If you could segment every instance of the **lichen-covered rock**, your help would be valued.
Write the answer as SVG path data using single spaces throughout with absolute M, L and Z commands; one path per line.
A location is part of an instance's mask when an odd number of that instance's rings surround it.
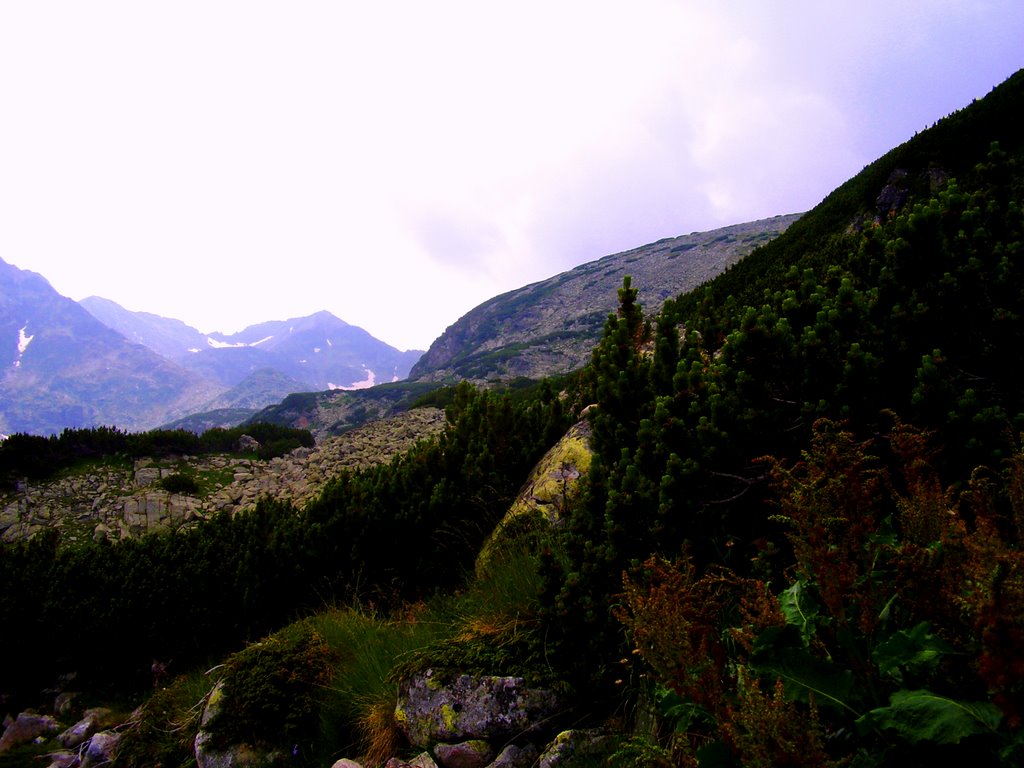
M 518 495 L 481 550 L 476 565 L 478 574 L 485 569 L 496 546 L 514 533 L 516 526 L 524 521 L 541 521 L 550 525 L 556 525 L 561 521 L 569 502 L 576 492 L 580 478 L 588 474 L 593 455 L 590 440 L 592 431 L 588 420 L 584 418 L 573 426 L 568 431 L 541 459 L 534 467 Z
M 476 739 L 502 739 L 528 732 L 539 722 L 544 721 L 562 709 L 562 703 L 552 690 L 529 687 L 523 678 L 514 677 L 461 675 L 450 681 L 441 680 L 428 669 L 402 682 L 394 717 L 399 727 L 414 746 L 422 749 L 439 742 L 451 742 Z
M 614 738 L 601 731 L 576 729 L 561 732 L 541 755 L 537 763 L 538 768 L 581 768 L 594 764 L 595 760 L 607 755 L 614 743 Z
M 433 753 L 443 768 L 485 768 L 494 756 L 495 751 L 488 741 L 476 739 L 453 744 L 440 743 L 434 746 Z

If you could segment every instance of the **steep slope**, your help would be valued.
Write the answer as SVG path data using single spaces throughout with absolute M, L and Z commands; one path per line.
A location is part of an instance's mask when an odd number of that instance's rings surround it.
M 127 339 L 98 321 L 75 302 L 58 294 L 42 276 L 0 261 L 0 333 L 3 370 L 0 376 L 0 432 L 56 433 L 67 427 L 110 425 L 132 430 L 147 429 L 182 414 L 215 396 L 221 388 Z
M 976 164 L 984 160 L 992 142 L 998 142 L 1004 152 L 1017 155 L 1024 145 L 1024 70 L 1020 70 L 997 87 L 983 99 L 938 120 L 932 127 L 886 153 L 836 189 L 791 227 L 786 234 L 753 253 L 711 285 L 710 301 L 720 303 L 730 296 L 737 302 L 756 303 L 766 287 L 773 289 L 780 285 L 790 265 L 798 261 L 814 268 L 822 268 L 834 254 L 828 244 L 840 234 L 872 227 L 892 217 L 912 199 L 921 199 L 941 189 L 949 177 L 964 178 L 974 173 Z M 685 299 L 691 306 L 704 298 L 694 294 Z
M 130 311 L 113 301 L 97 296 L 93 296 L 80 300 L 80 304 L 99 321 L 136 343 L 144 345 L 164 357 L 172 360 L 178 357 L 187 349 L 206 347 L 206 336 L 196 329 L 179 320 L 162 317 L 152 313 Z
M 266 407 L 251 416 L 248 422 L 261 422 L 309 430 L 319 440 L 328 436 L 340 434 L 372 421 L 385 418 L 404 411 L 419 397 L 438 387 L 436 383 L 421 381 L 400 381 L 352 391 L 321 391 L 290 394 L 278 403 Z
M 1024 338 L 1024 74 L 1017 74 L 987 97 L 873 163 L 783 235 L 701 291 L 663 305 L 650 340 L 632 292 L 626 292 L 593 359 L 590 421 L 599 476 L 570 518 L 559 588 L 552 591 L 551 658 L 620 709 L 619 693 L 596 672 L 615 668 L 618 659 L 643 658 L 654 682 L 681 697 L 677 713 L 693 705 L 715 714 L 689 732 L 690 749 L 715 742 L 728 747 L 735 765 L 852 764 L 870 754 L 872 765 L 923 765 L 944 759 L 1018 766 L 1024 678 L 1017 660 L 1024 602 L 1021 510 Z M 733 705 L 777 682 L 780 719 L 746 720 L 741 742 Z M 917 632 L 935 638 L 936 665 L 911 668 L 922 645 L 900 644 Z M 815 711 L 814 698 L 823 690 L 833 704 Z M 770 697 L 759 692 L 756 706 L 763 713 Z M 779 736 L 783 720 L 792 734 Z
M 628 274 L 641 289 L 641 301 L 653 311 L 665 300 L 709 280 L 763 244 L 787 230 L 799 215 L 786 215 L 668 239 L 593 261 L 551 278 L 496 297 L 470 311 L 442 334 L 413 368 L 409 378 L 427 380 L 537 378 L 581 368 L 599 338 L 607 315 L 615 309 L 616 290 Z

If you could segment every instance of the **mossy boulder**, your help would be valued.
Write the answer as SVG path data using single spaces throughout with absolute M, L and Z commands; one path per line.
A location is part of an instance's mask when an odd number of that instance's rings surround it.
M 482 548 L 477 560 L 477 574 L 483 573 L 496 550 L 505 543 L 541 526 L 554 526 L 560 523 L 569 504 L 577 491 L 579 480 L 589 472 L 593 454 L 591 446 L 591 426 L 585 417 L 571 428 L 536 464 L 517 497 Z
M 427 748 L 438 743 L 479 739 L 483 740 L 504 739 L 531 731 L 537 724 L 548 720 L 563 708 L 563 703 L 553 690 L 529 687 L 523 678 L 513 677 L 460 675 L 450 680 L 439 679 L 430 669 L 401 682 L 395 714 L 396 723 L 412 745 L 418 748 Z

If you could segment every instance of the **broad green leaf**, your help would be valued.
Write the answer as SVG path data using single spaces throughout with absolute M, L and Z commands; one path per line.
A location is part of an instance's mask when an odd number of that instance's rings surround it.
M 862 733 L 873 728 L 884 730 L 894 730 L 910 743 L 929 741 L 938 744 L 954 744 L 969 736 L 994 732 L 1001 721 L 1001 711 L 994 705 L 987 702 L 962 702 L 938 695 L 926 690 L 909 691 L 903 690 L 892 694 L 889 706 L 873 710 L 859 719 L 857 724 Z
M 819 617 L 818 608 L 808 590 L 805 582 L 798 580 L 779 595 L 780 608 L 787 622 L 798 629 L 804 645 L 808 646 L 816 631 L 816 625 Z
M 674 729 L 678 733 L 683 733 L 689 730 L 696 724 L 714 724 L 714 719 L 707 710 L 694 703 L 683 699 L 670 689 L 666 688 L 658 688 L 655 692 L 655 699 L 656 709 L 660 717 L 667 722 L 672 724 Z
M 922 622 L 908 630 L 901 630 L 895 633 L 877 647 L 871 656 L 881 674 L 901 684 L 906 673 L 920 673 L 929 671 L 935 668 L 942 656 L 955 652 L 951 645 L 933 633 L 929 622 Z
M 769 628 L 756 638 L 748 665 L 757 673 L 784 680 L 787 696 L 805 702 L 812 693 L 819 705 L 834 706 L 858 714 L 849 703 L 854 683 L 853 673 L 828 661 L 816 657 L 802 644 L 798 628 L 791 626 L 779 628 Z

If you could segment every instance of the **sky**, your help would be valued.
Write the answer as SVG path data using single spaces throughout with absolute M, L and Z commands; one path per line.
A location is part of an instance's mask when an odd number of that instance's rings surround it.
M 44 275 L 59 292 L 76 300 L 97 294 L 131 309 L 177 318 L 209 334 L 326 310 L 400 349 L 425 349 L 451 324 L 482 301 L 607 255 L 669 237 L 810 208 L 871 161 L 1024 68 L 1024 4 L 1019 0 L 860 0 L 856 3 L 791 0 L 543 0 L 396 0 L 374 3 L 339 0 L 0 0 L 0 259 Z

